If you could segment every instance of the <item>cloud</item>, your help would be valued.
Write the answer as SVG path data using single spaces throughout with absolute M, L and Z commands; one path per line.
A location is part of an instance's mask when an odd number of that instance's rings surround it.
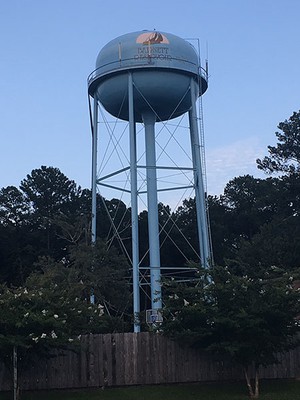
M 258 177 L 263 177 L 265 176 L 262 171 L 258 170 L 256 164 L 256 159 L 262 157 L 266 154 L 266 148 L 257 137 L 249 137 L 245 139 L 236 141 L 224 146 L 211 149 L 206 151 L 206 164 L 207 178 L 208 194 L 217 195 L 222 194 L 226 184 L 235 177 L 248 174 Z

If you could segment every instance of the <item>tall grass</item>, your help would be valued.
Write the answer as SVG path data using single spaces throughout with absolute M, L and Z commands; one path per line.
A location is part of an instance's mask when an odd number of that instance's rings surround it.
M 139 386 L 123 388 L 109 388 L 104 390 L 98 389 L 88 390 L 64 391 L 66 390 L 54 391 L 24 392 L 22 395 L 22 400 L 117 400 L 199 400 L 248 400 L 247 389 L 243 383 L 240 382 L 236 383 L 231 383 L 187 384 L 166 385 L 146 386 Z M 260 400 L 300 400 L 300 382 L 296 381 L 280 380 L 274 381 L 263 381 L 261 384 L 261 391 Z M 0 393 L 0 400 L 8 400 L 12 398 L 11 393 Z

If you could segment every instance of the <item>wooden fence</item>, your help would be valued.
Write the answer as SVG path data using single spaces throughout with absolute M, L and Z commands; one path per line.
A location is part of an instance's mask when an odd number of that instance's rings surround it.
M 33 367 L 27 369 L 20 378 L 20 385 L 22 390 L 56 389 L 61 388 L 83 388 L 148 384 L 159 384 L 185 382 L 216 381 L 243 379 L 241 369 L 225 361 L 217 361 L 200 351 L 181 347 L 176 343 L 158 334 L 146 333 L 127 333 L 96 335 L 89 335 L 82 338 L 80 350 L 76 353 L 72 352 L 67 352 L 63 355 L 39 362 Z M 281 356 L 281 363 L 261 370 L 261 378 L 300 378 L 300 349 L 296 349 Z M 9 390 L 11 386 L 7 371 L 0 364 L 0 390 Z

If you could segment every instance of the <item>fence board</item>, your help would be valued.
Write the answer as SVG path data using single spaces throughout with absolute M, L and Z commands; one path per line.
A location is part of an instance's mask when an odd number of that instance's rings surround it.
M 134 362 L 136 355 L 136 347 L 135 342 L 136 334 L 126 333 L 124 335 L 124 372 L 123 370 L 124 376 L 124 384 L 127 385 L 133 385 L 136 380 L 136 363 Z
M 104 375 L 105 386 L 111 386 L 115 385 L 115 368 L 113 368 L 113 363 L 112 356 L 115 352 L 115 345 L 113 337 L 113 335 L 109 334 L 105 335 L 103 335 L 103 342 L 104 346 L 103 351 Z
M 139 371 L 137 379 L 137 384 L 141 384 L 145 382 L 146 370 L 145 349 L 145 341 L 144 337 L 145 337 L 144 333 L 140 333 L 137 337 L 137 346 L 138 350 L 137 359 L 138 371 Z
M 177 361 L 177 354 L 175 348 L 175 342 L 167 340 L 167 347 L 168 367 L 168 381 L 172 383 L 175 382 L 176 382 L 176 372 L 178 368 Z
M 87 363 L 88 343 L 88 337 L 86 336 L 82 336 L 81 339 L 81 345 L 79 357 L 80 357 L 79 363 L 80 365 L 80 381 L 82 385 L 82 387 L 87 387 L 88 385 L 88 372 Z
M 97 370 L 96 369 L 97 379 L 99 387 L 104 387 L 105 385 L 104 379 L 103 362 L 103 344 L 102 335 L 95 335 L 96 343 L 95 353 L 96 357 L 95 363 Z
M 114 335 L 115 341 L 115 358 L 116 378 L 116 384 L 117 386 L 121 386 L 125 384 L 124 373 L 125 367 L 124 346 L 124 335 L 116 334 Z

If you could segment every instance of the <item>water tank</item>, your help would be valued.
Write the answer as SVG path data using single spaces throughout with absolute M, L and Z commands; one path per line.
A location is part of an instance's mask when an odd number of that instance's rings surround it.
M 154 31 L 138 31 L 117 37 L 102 48 L 97 57 L 96 68 L 88 78 L 89 94 L 94 97 L 95 93 L 103 106 L 109 113 L 118 118 L 128 121 L 128 71 L 132 73 L 134 85 L 134 113 L 136 122 L 142 122 L 144 113 L 151 111 L 155 113 L 157 121 L 163 121 L 177 117 L 188 111 L 192 105 L 189 91 L 191 76 L 198 84 L 198 96 L 202 95 L 207 90 L 207 77 L 205 71 L 199 66 L 199 58 L 194 48 L 188 41 L 169 33 Z

